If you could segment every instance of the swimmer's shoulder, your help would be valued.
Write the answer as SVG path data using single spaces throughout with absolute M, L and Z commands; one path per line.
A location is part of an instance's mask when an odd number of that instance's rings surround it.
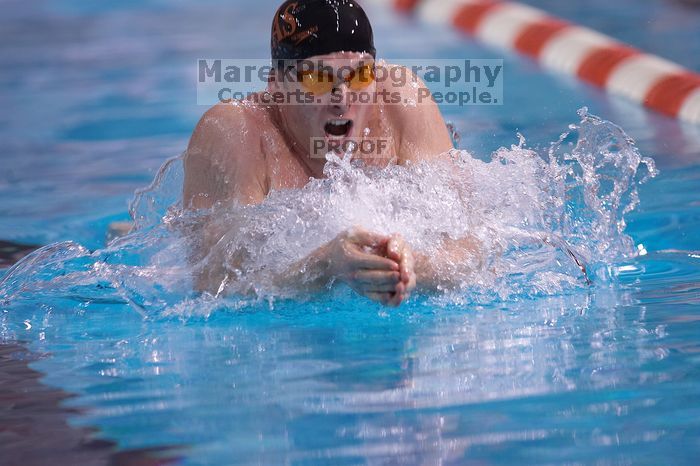
M 242 157 L 249 162 L 255 161 L 260 155 L 260 143 L 261 134 L 265 129 L 261 114 L 262 110 L 253 105 L 248 105 L 244 102 L 233 102 L 231 103 L 220 103 L 207 110 L 198 123 L 191 137 L 186 156 L 201 159 L 206 159 L 212 163 L 226 165 L 239 162 Z
M 384 89 L 388 91 L 396 91 L 406 96 L 418 95 L 419 90 L 426 89 L 425 85 L 419 76 L 418 76 L 409 68 L 405 66 L 396 64 L 392 64 L 381 61 L 377 63 L 377 69 L 375 73 L 379 89 Z
M 264 198 L 267 173 L 265 158 L 262 152 L 260 141 L 265 128 L 259 108 L 242 103 L 220 103 L 207 110 L 198 123 L 191 137 L 184 159 L 186 198 L 201 192 L 207 192 L 211 195 L 205 204 L 234 198 L 238 198 L 247 202 Z
M 399 163 L 429 159 L 441 154 L 453 148 L 446 125 L 437 105 L 432 98 L 429 90 L 422 79 L 406 66 L 383 63 L 385 76 L 379 79 L 381 86 L 388 94 L 390 101 L 384 105 L 384 110 L 393 129 L 399 151 Z
M 419 101 L 421 89 L 426 89 L 425 84 L 408 68 L 404 66 L 386 63 L 382 63 L 380 66 L 384 69 L 377 70 L 378 91 L 382 94 L 380 94 L 383 110 L 388 117 L 395 129 L 401 131 L 407 121 L 414 117 L 412 109 L 416 108 Z

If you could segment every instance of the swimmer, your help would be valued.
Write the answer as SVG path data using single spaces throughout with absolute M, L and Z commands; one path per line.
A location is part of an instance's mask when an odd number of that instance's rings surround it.
M 271 54 L 274 70 L 267 89 L 257 95 L 260 101 L 218 103 L 204 114 L 193 133 L 184 160 L 185 175 L 183 205 L 189 209 L 205 209 L 234 200 L 246 204 L 260 204 L 271 191 L 302 188 L 313 178 L 322 178 L 326 153 L 314 145 L 321 141 L 322 148 L 348 147 L 344 142 L 382 139 L 386 144 L 368 155 L 360 150 L 354 157 L 369 165 L 384 167 L 390 163 L 399 165 L 434 159 L 454 148 L 443 117 L 433 100 L 416 105 L 384 105 L 380 96 L 389 92 L 403 102 L 415 102 L 428 91 L 419 80 L 401 85 L 376 78 L 380 72 L 408 70 L 377 62 L 370 20 L 356 0 L 288 0 L 281 5 L 275 14 L 272 27 Z M 302 287 L 309 292 L 321 289 L 332 281 L 342 281 L 358 293 L 386 305 L 397 306 L 407 299 L 415 288 L 436 288 L 444 277 L 437 276 L 439 261 L 457 261 L 475 250 L 473 239 L 453 240 L 443 248 L 450 251 L 450 257 L 425 257 L 413 250 L 399 232 L 383 235 L 357 227 L 345 232 L 301 261 L 280 279 L 288 285 Z M 300 91 L 313 97 L 314 103 L 260 103 L 264 97 L 272 95 L 299 95 Z M 206 277 L 198 277 L 198 288 L 214 292 L 221 289 L 222 271 L 207 270 Z M 223 234 L 205 228 L 204 247 L 213 247 Z M 369 98 L 370 103 L 359 103 L 358 94 Z M 308 277 L 319 277 L 311 284 Z

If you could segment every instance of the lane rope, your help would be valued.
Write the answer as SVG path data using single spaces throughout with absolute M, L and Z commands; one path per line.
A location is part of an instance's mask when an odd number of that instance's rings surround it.
M 403 13 L 412 13 L 425 22 L 453 27 L 488 44 L 529 56 L 547 68 L 573 76 L 616 95 L 621 95 L 663 114 L 700 125 L 700 74 L 657 56 L 649 54 L 595 31 L 552 16 L 542 10 L 520 3 L 495 0 L 364 0 L 370 3 L 383 4 Z

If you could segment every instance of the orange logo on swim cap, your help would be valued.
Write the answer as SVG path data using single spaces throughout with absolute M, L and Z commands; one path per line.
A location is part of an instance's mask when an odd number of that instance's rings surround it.
M 298 4 L 296 2 L 288 5 L 283 12 L 278 13 L 273 30 L 273 36 L 276 43 L 278 43 L 293 35 L 296 31 L 297 27 L 297 21 L 294 13 Z

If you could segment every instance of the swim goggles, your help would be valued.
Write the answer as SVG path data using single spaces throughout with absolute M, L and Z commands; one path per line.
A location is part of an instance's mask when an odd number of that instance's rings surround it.
M 335 87 L 335 77 L 326 70 L 309 70 L 301 71 L 301 70 L 296 72 L 298 81 L 305 90 L 316 95 L 322 95 L 331 92 Z M 371 85 L 375 80 L 375 69 L 374 64 L 365 64 L 349 72 L 343 79 L 350 89 L 354 91 L 360 91 L 365 89 Z

